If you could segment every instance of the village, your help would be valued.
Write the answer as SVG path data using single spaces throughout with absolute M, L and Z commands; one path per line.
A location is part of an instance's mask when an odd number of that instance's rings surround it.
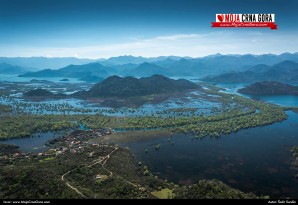
M 53 159 L 58 155 L 64 154 L 69 152 L 72 153 L 81 153 L 85 151 L 86 147 L 90 147 L 91 144 L 94 147 L 105 146 L 107 145 L 99 145 L 98 143 L 94 143 L 90 144 L 89 141 L 90 139 L 112 134 L 112 128 L 100 128 L 102 129 L 86 130 L 76 130 L 68 134 L 51 140 L 46 143 L 46 145 L 49 149 L 44 152 L 22 152 L 18 150 L 16 146 L 12 148 L 6 148 L 8 149 L 12 149 L 0 156 L 0 159 L 2 162 L 9 163 L 13 162 L 15 160 L 22 160 L 20 161 L 35 159 L 41 162 Z M 88 157 L 93 157 L 95 152 L 90 152 Z

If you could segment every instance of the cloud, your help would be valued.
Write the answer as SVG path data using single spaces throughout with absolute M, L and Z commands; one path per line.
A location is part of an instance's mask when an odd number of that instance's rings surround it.
M 179 35 L 164 36 L 160 36 L 153 39 L 160 40 L 169 40 L 173 41 L 183 39 L 193 39 L 198 38 L 204 35 L 192 34 L 177 34 Z
M 276 31 L 251 31 L 237 30 L 220 30 L 207 33 L 177 34 L 165 36 L 157 36 L 152 38 L 142 39 L 127 39 L 126 42 L 118 43 L 100 44 L 92 46 L 70 47 L 6 47 L 0 47 L 0 56 L 53 56 L 57 57 L 76 56 L 82 58 L 91 58 L 95 59 L 123 55 L 146 56 L 146 57 L 174 55 L 179 56 L 186 56 L 197 57 L 209 55 L 217 53 L 228 54 L 240 54 L 251 53 L 255 54 L 270 53 L 297 52 L 298 42 L 296 38 L 297 34 L 289 34 Z

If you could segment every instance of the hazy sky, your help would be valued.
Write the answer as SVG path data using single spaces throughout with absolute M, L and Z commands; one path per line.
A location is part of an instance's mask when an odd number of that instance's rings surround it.
M 191 56 L 195 57 L 218 53 L 229 54 L 298 52 L 298 19 L 297 15 L 298 7 L 298 0 L 156 0 L 0 0 L 0 56 L 34 56 L 63 57 L 67 56 L 83 58 L 103 58 L 122 55 L 147 56 L 147 57 L 166 55 Z M 215 13 L 275 13 L 278 30 L 271 30 L 267 28 L 243 29 L 235 29 L 211 28 L 211 22 L 215 20 Z

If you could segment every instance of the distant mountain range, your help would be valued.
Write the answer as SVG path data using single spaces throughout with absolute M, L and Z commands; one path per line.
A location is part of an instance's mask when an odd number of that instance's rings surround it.
M 27 74 L 20 75 L 20 77 L 55 77 L 76 78 L 85 78 L 89 76 L 95 76 L 106 77 L 110 75 L 116 71 L 112 68 L 106 67 L 98 63 L 88 63 L 90 64 L 78 65 L 70 65 L 60 69 L 56 70 L 47 69 L 35 72 L 25 73 Z
M 13 65 L 17 65 L 17 66 L 30 68 L 30 70 L 36 70 L 34 71 L 45 69 L 58 69 L 69 65 L 72 64 L 78 65 L 87 64 L 95 61 L 96 60 L 88 59 L 81 59 L 69 57 L 59 58 L 33 57 L 27 57 L 29 58 L 23 57 L 16 57 L 10 58 L 4 57 L 0 57 L 0 63 L 7 63 Z
M 141 64 L 146 62 L 150 63 L 154 62 L 161 61 L 169 59 L 174 60 L 176 61 L 181 59 L 182 58 L 186 58 L 191 59 L 190 57 L 186 57 L 170 56 L 150 57 L 152 58 L 140 57 L 142 56 L 136 57 L 132 56 L 128 55 L 129 56 L 124 56 L 112 57 L 108 59 L 102 59 L 97 61 L 103 64 L 114 65 L 133 64 Z
M 1 63 L 0 66 L 0 74 L 19 74 L 28 72 L 29 70 L 19 66 L 12 65 L 5 63 Z
M 293 83 L 297 83 L 298 81 L 298 63 L 291 61 L 283 61 L 283 62 L 270 66 L 262 64 L 251 67 L 251 68 L 244 72 L 233 72 L 220 75 L 216 76 L 208 77 L 202 79 L 203 81 L 214 82 L 216 83 L 221 82 L 231 83 L 246 82 L 269 81 L 275 81 Z
M 146 77 L 151 76 L 155 74 L 158 74 L 168 76 L 172 76 L 173 74 L 170 69 L 167 69 L 162 67 L 155 64 L 144 62 L 146 63 L 143 63 L 134 68 L 130 69 L 127 69 L 125 73 L 124 71 L 123 74 L 126 76 Z
M 266 81 L 262 82 L 258 82 L 241 89 L 238 90 L 238 92 L 243 94 L 258 95 L 298 95 L 298 86 L 295 86 L 278 82 L 274 81 Z
M 31 67 L 39 69 L 43 69 L 36 72 L 27 73 L 19 76 L 26 77 L 53 77 L 76 78 L 80 79 L 85 78 L 87 82 L 89 75 L 90 82 L 97 78 L 99 79 L 114 75 L 140 77 L 147 77 L 156 74 L 164 75 L 170 77 L 180 77 L 191 76 L 201 78 L 209 76 L 223 75 L 229 79 L 236 78 L 247 80 L 255 78 L 255 73 L 260 73 L 259 70 L 269 71 L 274 65 L 284 61 L 298 62 L 298 53 L 285 53 L 280 55 L 267 54 L 261 55 L 223 55 L 219 54 L 198 58 L 167 56 L 153 58 L 149 58 L 128 56 L 122 56 L 96 60 L 71 58 L 46 58 L 42 57 L 26 58 L 0 58 L 0 63 L 3 62 L 22 67 Z M 241 77 L 241 72 L 245 72 L 246 77 Z M 212 78 L 206 78 L 212 80 Z

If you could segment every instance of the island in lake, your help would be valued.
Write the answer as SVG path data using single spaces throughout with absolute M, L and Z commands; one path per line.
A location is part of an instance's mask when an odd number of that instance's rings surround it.
M 28 98 L 40 98 L 47 99 L 56 98 L 65 99 L 70 98 L 89 99 L 100 102 L 103 105 L 111 107 L 136 106 L 140 106 L 146 103 L 159 103 L 174 96 L 181 96 L 192 90 L 202 90 L 202 87 L 197 84 L 184 79 L 175 80 L 164 76 L 155 74 L 150 77 L 139 78 L 129 77 L 120 77 L 116 75 L 111 76 L 91 86 L 91 88 L 87 90 L 82 90 L 68 95 L 61 93 L 56 94 L 46 89 L 42 88 L 27 91 L 23 95 Z
M 266 81 L 262 82 L 257 82 L 246 87 L 238 90 L 237 92 L 244 94 L 255 95 L 298 95 L 298 86 L 295 86 L 287 84 L 274 81 Z
M 25 97 L 34 98 L 32 97 L 47 98 L 62 98 L 66 97 L 66 95 L 61 93 L 56 94 L 48 90 L 40 88 L 36 88 L 38 89 L 31 90 L 24 93 L 23 96 Z
M 157 74 L 150 77 L 146 77 L 138 79 L 133 77 L 127 77 L 123 78 L 115 75 L 108 78 L 103 81 L 96 84 L 89 90 L 85 92 L 81 92 L 79 95 L 89 97 L 125 97 L 144 96 L 163 93 L 168 93 L 188 90 L 191 89 L 196 89 L 200 87 L 196 84 L 192 82 L 183 79 L 175 80 L 169 78 L 162 75 L 157 75 Z

